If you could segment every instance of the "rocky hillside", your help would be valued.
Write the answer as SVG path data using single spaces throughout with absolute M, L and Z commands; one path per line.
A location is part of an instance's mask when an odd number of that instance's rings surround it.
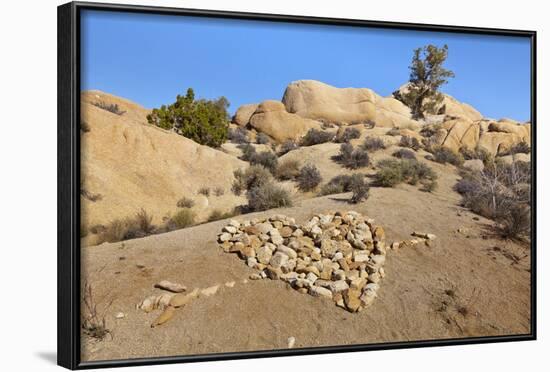
M 267 134 L 278 143 L 288 139 L 298 140 L 311 128 L 320 127 L 328 124 L 340 127 L 355 124 L 367 124 L 383 128 L 409 129 L 418 133 L 424 128 L 423 134 L 431 144 L 447 147 L 456 151 L 461 147 L 472 149 L 480 147 L 495 155 L 505 155 L 514 144 L 522 142 L 530 143 L 530 123 L 522 123 L 509 119 L 496 120 L 485 118 L 471 106 L 446 95 L 439 109 L 438 115 L 430 115 L 424 120 L 420 121 L 412 119 L 409 108 L 393 97 L 382 97 L 367 88 L 337 88 L 314 80 L 302 80 L 290 83 L 285 91 L 281 102 L 271 100 L 256 104 L 247 104 L 238 109 L 233 119 L 234 124 Z M 400 91 L 406 89 L 405 85 Z
M 147 123 L 146 116 L 149 111 L 130 101 L 98 91 L 82 92 L 82 126 L 81 130 L 82 176 L 81 195 L 82 213 L 86 227 L 107 223 L 117 218 L 132 216 L 142 208 L 152 215 L 154 223 L 160 223 L 164 217 L 176 211 L 178 201 L 184 196 L 194 200 L 199 219 L 215 209 L 227 211 L 242 203 L 242 199 L 229 191 L 234 170 L 245 167 L 245 163 L 237 158 L 215 149 L 200 145 L 175 133 L 163 130 Z M 117 105 L 120 114 L 95 106 L 101 103 L 108 105 Z M 199 187 L 207 186 L 211 191 L 209 196 L 199 194 Z M 215 195 L 215 189 L 223 190 L 223 195 Z

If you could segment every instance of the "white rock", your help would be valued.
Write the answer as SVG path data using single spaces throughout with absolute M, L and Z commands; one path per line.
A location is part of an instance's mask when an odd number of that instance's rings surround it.
M 282 266 L 286 265 L 289 259 L 289 257 L 285 254 L 281 252 L 276 252 L 271 258 L 269 262 L 270 265 L 274 268 L 279 268 Z
M 288 247 L 283 245 L 279 245 L 276 250 L 279 252 L 286 254 L 289 258 L 294 259 L 298 258 L 297 257 L 297 255 L 296 251 Z
M 122 312 L 118 312 L 115 316 L 116 319 L 121 319 L 125 317 L 125 314 Z
M 306 275 L 306 279 L 313 283 L 317 282 L 318 276 L 311 272 Z
M 241 225 L 239 221 L 232 219 L 230 220 L 229 220 L 228 224 L 237 228 L 239 228 Z
M 345 280 L 338 280 L 332 282 L 329 287 L 332 293 L 336 293 L 344 291 L 348 289 L 350 287 L 349 286 Z
M 311 295 L 320 297 L 320 296 L 328 298 L 332 298 L 332 293 L 329 289 L 318 286 L 312 285 L 309 290 Z
M 226 287 L 233 288 L 235 285 L 235 281 L 230 281 L 232 282 L 226 282 L 225 285 Z
M 200 291 L 200 294 L 203 296 L 208 297 L 215 294 L 218 290 L 219 289 L 219 285 L 215 285 L 204 289 Z
M 296 339 L 294 338 L 296 337 L 289 337 L 287 341 L 288 343 L 288 348 L 290 349 L 294 347 Z
M 224 227 L 223 230 L 229 233 L 234 234 L 238 231 L 237 227 L 230 225 L 228 225 Z
M 232 235 L 226 232 L 221 234 L 220 234 L 218 239 L 219 239 L 220 243 L 221 242 L 229 241 L 232 237 Z

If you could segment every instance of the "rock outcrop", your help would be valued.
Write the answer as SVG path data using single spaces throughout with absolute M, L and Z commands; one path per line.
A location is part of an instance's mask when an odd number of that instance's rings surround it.
M 257 130 L 269 136 L 277 142 L 283 142 L 286 140 L 297 140 L 306 134 L 311 128 L 320 129 L 320 123 L 316 121 L 301 117 L 301 116 L 287 112 L 284 105 L 280 101 L 269 100 L 261 103 L 250 117 L 249 122 L 250 126 Z

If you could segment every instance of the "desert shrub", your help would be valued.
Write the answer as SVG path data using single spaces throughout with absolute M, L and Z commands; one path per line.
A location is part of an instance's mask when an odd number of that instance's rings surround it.
M 436 147 L 432 149 L 432 153 L 436 162 L 444 164 L 448 163 L 457 166 L 461 166 L 464 162 L 464 158 L 461 154 L 454 151 L 448 148 L 439 146 L 441 147 Z
M 531 172 L 529 164 L 520 162 L 515 162 L 511 164 L 506 164 L 496 161 L 480 172 L 471 171 L 463 169 L 461 173 L 462 178 L 455 186 L 455 190 L 462 195 L 462 205 L 483 216 L 498 221 L 504 237 L 513 237 L 515 230 L 517 237 L 521 235 L 528 236 L 525 232 L 525 208 L 530 208 L 531 196 Z M 515 227 L 511 225 L 515 223 L 519 225 Z
M 261 165 L 268 169 L 273 175 L 276 171 L 278 163 L 278 159 L 276 155 L 270 151 L 263 151 L 265 152 L 255 153 L 251 155 L 249 161 L 251 165 Z
M 313 165 L 306 165 L 301 168 L 300 172 L 297 178 L 298 186 L 301 191 L 308 191 L 312 190 L 318 186 L 322 179 L 319 170 Z
M 389 130 L 386 134 L 387 135 L 392 136 L 396 136 L 400 135 L 400 128 L 394 127 L 393 128 Z
M 352 175 L 338 175 L 331 179 L 328 183 L 324 185 L 321 189 L 320 195 L 326 195 L 347 192 L 351 191 L 352 183 L 357 182 L 364 179 L 364 176 L 360 174 L 354 174 Z
M 172 130 L 181 135 L 201 144 L 213 147 L 218 147 L 226 141 L 228 135 L 229 121 L 229 116 L 227 110 L 229 103 L 225 97 L 221 97 L 215 100 L 195 99 L 195 94 L 192 88 L 188 88 L 185 96 L 178 95 L 175 102 L 167 106 L 163 105 L 159 108 L 154 108 L 151 113 L 146 117 L 149 123 L 165 129 Z
M 249 143 L 248 132 L 245 128 L 241 127 L 239 127 L 235 129 L 229 129 L 228 132 L 228 139 L 233 142 L 235 143 L 242 144 Z
M 351 169 L 355 169 L 368 166 L 370 163 L 370 159 L 368 153 L 364 148 L 360 147 L 354 149 L 350 143 L 343 143 L 340 147 L 340 151 L 338 157 L 337 155 L 337 160 L 344 166 Z
M 274 208 L 287 207 L 292 206 L 290 195 L 286 190 L 271 182 L 267 182 L 251 189 L 247 192 L 248 208 L 251 211 L 262 211 Z
M 503 238 L 512 239 L 520 239 L 529 237 L 531 229 L 531 213 L 530 206 L 519 203 L 512 203 L 507 211 L 498 220 L 498 230 Z
M 294 141 L 290 140 L 286 140 L 286 141 L 282 143 L 279 149 L 279 153 L 278 151 L 279 156 L 281 156 L 285 154 L 298 148 L 299 148 L 299 145 Z
M 300 172 L 300 162 L 295 159 L 287 159 L 281 162 L 280 162 L 277 168 L 275 175 L 277 179 L 282 180 L 294 180 L 299 176 Z
M 391 155 L 393 156 L 400 159 L 415 159 L 416 161 L 416 156 L 414 152 L 408 149 L 400 149 L 396 151 Z
M 388 187 L 393 187 L 398 184 L 405 182 L 415 186 L 420 181 L 423 185 L 425 190 L 433 191 L 436 186 L 437 174 L 428 166 L 415 160 L 403 159 L 399 160 L 389 159 L 378 162 L 379 169 L 375 176 L 375 183 L 377 186 Z
M 171 217 L 170 221 L 178 228 L 183 228 L 194 225 L 195 223 L 195 215 L 193 211 L 189 209 L 181 209 L 181 210 L 177 212 Z
M 242 152 L 240 159 L 246 161 L 250 161 L 251 157 L 256 154 L 256 150 L 254 146 L 248 143 L 244 144 L 241 144 L 237 146 Z
M 403 136 L 402 136 L 400 141 L 399 146 L 409 148 L 415 150 L 413 151 L 418 151 L 421 147 L 421 145 L 417 138 L 410 136 L 405 136 L 407 135 Z
M 258 133 L 256 136 L 256 143 L 259 144 L 266 144 L 270 143 L 270 137 L 263 133 Z
M 373 152 L 378 150 L 385 149 L 386 147 L 384 143 L 380 138 L 368 136 L 369 137 L 366 137 L 361 147 L 365 150 L 369 151 L 373 151 Z
M 99 108 L 117 115 L 122 115 L 126 112 L 121 110 L 120 109 L 118 105 L 119 104 L 109 104 L 102 101 L 97 101 L 99 102 L 92 102 L 93 105 Z
M 82 317 L 81 325 L 83 332 L 87 335 L 98 340 L 102 340 L 112 332 L 106 327 L 106 321 L 105 317 L 107 312 L 111 306 L 113 301 L 112 300 L 103 305 L 103 308 L 101 309 L 96 299 L 95 299 L 92 287 L 89 283 L 85 282 L 83 290 L 82 308 L 81 319 Z
M 232 186 L 232 190 L 236 195 L 240 195 L 244 191 L 246 191 L 272 181 L 272 176 L 270 172 L 262 166 L 257 165 L 255 166 L 251 166 L 244 171 L 237 169 L 234 173 L 235 179 Z
M 209 222 L 211 222 L 224 219 L 233 217 L 238 214 L 238 210 L 236 209 L 232 211 L 226 212 L 221 212 L 220 210 L 216 209 L 212 211 L 207 220 Z
M 529 154 L 531 151 L 530 145 L 525 141 L 522 141 L 514 145 L 504 154 L 502 155 L 513 155 L 518 153 L 522 153 Z
M 336 142 L 343 143 L 349 142 L 350 140 L 359 138 L 361 134 L 359 130 L 356 128 L 346 128 L 341 135 L 336 137 L 335 140 Z
M 369 195 L 369 189 L 370 189 L 369 185 L 365 181 L 363 177 L 357 175 L 351 176 L 350 189 L 352 193 L 350 200 L 351 203 L 356 204 L 362 201 L 367 199 Z
M 478 159 L 483 161 L 484 165 L 488 165 L 494 161 L 494 157 L 486 150 L 484 148 L 478 147 L 473 150 L 466 147 L 460 147 L 459 152 L 465 160 L 469 160 Z
M 198 194 L 205 195 L 203 196 L 209 197 L 210 195 L 210 188 L 206 187 L 202 187 L 198 190 Z
M 195 202 L 191 199 L 186 197 L 182 197 L 182 198 L 178 200 L 176 205 L 177 205 L 178 208 L 192 208 L 195 204 Z
M 153 218 L 150 214 L 149 215 L 145 209 L 141 208 L 140 211 L 137 212 L 135 216 L 135 226 L 137 227 L 138 231 L 146 235 L 150 234 L 154 231 L 155 227 L 152 223 Z
M 111 243 L 121 241 L 127 239 L 129 231 L 132 230 L 132 224 L 130 219 L 115 219 L 105 226 L 105 230 L 98 234 L 99 236 L 98 242 L 109 242 Z
M 332 133 L 321 130 L 319 130 L 312 128 L 306 134 L 301 141 L 301 146 L 310 146 L 328 142 L 332 141 L 334 136 Z
M 216 187 L 214 190 L 214 192 L 215 196 L 220 197 L 218 196 L 223 196 L 225 192 L 223 188 L 221 187 Z

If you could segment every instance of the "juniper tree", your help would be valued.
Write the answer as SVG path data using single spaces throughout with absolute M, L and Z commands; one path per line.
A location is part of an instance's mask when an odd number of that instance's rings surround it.
M 181 135 L 201 144 L 213 147 L 218 147 L 226 141 L 228 135 L 229 117 L 227 110 L 229 103 L 227 99 L 223 96 L 215 100 L 209 100 L 203 99 L 195 100 L 195 95 L 192 88 L 188 88 L 187 92 L 185 96 L 177 95 L 175 102 L 167 106 L 163 105 L 159 108 L 153 109 L 151 114 L 147 115 L 148 122 L 165 129 L 172 130 Z
M 443 66 L 448 54 L 448 46 L 444 44 L 443 48 L 439 48 L 433 45 L 429 45 L 415 49 L 410 67 L 410 76 L 407 91 L 402 93 L 398 92 L 393 93 L 395 97 L 411 108 L 412 114 L 414 118 L 423 118 L 425 113 L 435 114 L 443 99 L 443 95 L 438 91 L 440 87 L 448 82 L 448 78 L 451 78 L 455 76 L 452 71 L 444 68 Z

